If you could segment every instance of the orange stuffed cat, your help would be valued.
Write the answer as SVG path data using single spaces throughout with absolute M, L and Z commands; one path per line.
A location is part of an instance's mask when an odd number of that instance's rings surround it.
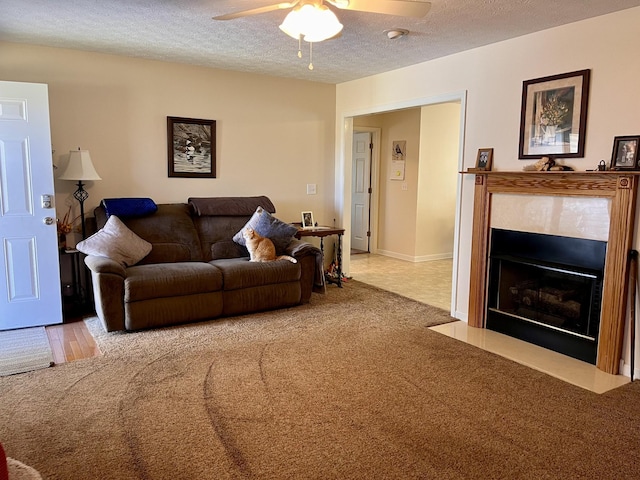
M 254 229 L 248 227 L 243 230 L 243 235 L 245 239 L 247 249 L 250 254 L 250 262 L 262 262 L 273 261 L 283 259 L 287 260 L 293 263 L 297 263 L 296 259 L 287 255 L 283 255 L 277 256 L 275 246 L 271 240 L 258 234 Z

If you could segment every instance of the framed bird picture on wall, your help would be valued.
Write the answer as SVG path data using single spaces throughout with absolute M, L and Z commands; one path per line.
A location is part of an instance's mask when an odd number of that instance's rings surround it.
M 168 177 L 199 178 L 216 178 L 216 121 L 199 119 L 176 117 L 167 117 L 168 168 Z

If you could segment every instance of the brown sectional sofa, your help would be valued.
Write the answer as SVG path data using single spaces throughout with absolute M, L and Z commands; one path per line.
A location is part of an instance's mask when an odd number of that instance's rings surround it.
M 160 204 L 154 214 L 128 218 L 118 217 L 129 229 L 152 245 L 151 252 L 137 264 L 127 267 L 107 257 L 90 255 L 84 261 L 91 271 L 96 311 L 107 331 L 126 330 L 138 330 L 309 303 L 312 291 L 324 292 L 322 254 L 317 247 L 295 238 L 287 239 L 284 250 L 277 253 L 291 255 L 297 259 L 297 264 L 284 260 L 260 263 L 250 262 L 246 248 L 233 242 L 232 237 L 244 227 L 259 206 L 269 213 L 275 213 L 275 208 L 267 197 L 224 197 L 205 199 L 191 199 L 185 204 Z M 104 207 L 100 206 L 95 211 L 98 229 L 105 225 L 107 217 Z

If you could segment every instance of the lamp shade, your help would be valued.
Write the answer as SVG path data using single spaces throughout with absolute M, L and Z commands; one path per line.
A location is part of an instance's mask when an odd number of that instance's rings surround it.
M 335 14 L 330 9 L 323 5 L 313 4 L 303 4 L 302 6 L 294 8 L 285 18 L 283 22 L 279 27 L 282 31 L 296 40 L 300 38 L 308 42 L 318 42 L 326 40 L 335 36 L 343 29 L 343 25 L 339 21 Z
M 69 161 L 64 171 L 58 178 L 64 180 L 101 180 L 92 163 L 90 155 L 88 150 L 81 150 L 79 149 L 70 151 Z

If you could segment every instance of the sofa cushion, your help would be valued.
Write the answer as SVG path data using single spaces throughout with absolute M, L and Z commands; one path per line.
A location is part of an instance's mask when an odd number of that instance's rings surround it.
M 185 204 L 159 204 L 156 213 L 140 217 L 129 217 L 121 219 L 126 226 L 140 237 L 152 244 L 152 251 L 139 263 L 143 264 L 166 263 L 189 261 L 203 261 L 199 237 L 193 222 L 189 206 Z M 106 222 L 106 212 L 103 206 L 95 208 L 96 221 L 98 226 Z
M 301 285 L 299 281 L 297 282 L 293 282 L 273 284 L 269 284 L 247 288 L 232 290 L 225 290 L 222 292 L 223 302 L 223 309 L 222 314 L 226 316 L 231 315 L 235 315 L 286 307 L 301 304 Z
M 297 233 L 298 229 L 296 226 L 282 221 L 273 216 L 261 207 L 258 207 L 252 216 L 242 229 L 233 236 L 233 241 L 245 247 L 246 243 L 243 234 L 243 230 L 248 227 L 252 228 L 259 234 L 272 240 L 276 248 L 276 252 L 281 253 Z
M 140 265 L 127 269 L 127 277 L 125 281 L 125 287 L 124 298 L 125 302 L 133 302 L 155 298 L 174 297 L 218 291 L 222 289 L 223 281 L 222 272 L 210 264 L 202 262 L 180 262 L 169 264 L 156 264 Z
M 215 243 L 211 245 L 211 260 L 222 259 L 226 259 L 244 257 L 248 257 L 249 255 L 248 250 L 244 247 L 230 240 L 225 241 L 220 241 Z
M 203 198 L 193 197 L 189 198 L 188 202 L 196 216 L 251 216 L 257 207 L 263 208 L 271 213 L 275 213 L 275 207 L 269 198 L 265 196 L 257 196 L 253 197 L 207 197 Z
M 124 323 L 124 328 L 131 331 L 173 325 L 219 317 L 223 311 L 223 291 L 218 291 L 175 297 L 166 297 L 126 303 L 124 306 L 126 314 L 126 319 Z
M 193 217 L 193 222 L 198 234 L 201 244 L 201 249 L 204 261 L 209 261 L 214 259 L 213 255 L 226 255 L 224 252 L 216 250 L 219 248 L 226 249 L 224 246 L 220 247 L 215 247 L 216 251 L 214 254 L 214 245 L 221 242 L 231 242 L 243 253 L 236 256 L 248 256 L 249 254 L 243 246 L 233 242 L 232 238 L 247 222 L 251 218 L 251 214 L 243 216 L 197 216 Z M 221 256 L 215 258 L 223 258 Z
M 168 243 L 156 243 L 152 244 L 152 251 L 141 263 L 145 264 L 156 263 L 164 263 L 187 262 L 192 261 L 190 247 L 182 243 Z
M 222 271 L 224 282 L 224 290 L 227 291 L 266 285 L 299 281 L 301 274 L 300 266 L 284 259 L 270 262 L 251 262 L 246 258 L 226 259 L 214 260 L 209 263 Z
M 120 219 L 116 216 L 110 216 L 103 228 L 88 238 L 78 243 L 76 249 L 85 254 L 107 257 L 125 266 L 130 266 L 134 265 L 148 255 L 152 248 L 151 244 L 138 236 L 124 225 Z

